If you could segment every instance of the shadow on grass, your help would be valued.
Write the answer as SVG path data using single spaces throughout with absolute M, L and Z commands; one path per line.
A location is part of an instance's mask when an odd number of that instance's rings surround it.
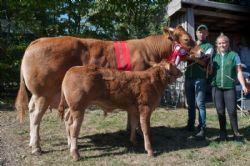
M 244 138 L 248 140 L 249 142 L 250 140 L 250 123 L 247 127 L 243 128 L 241 128 L 239 129 L 240 133 L 244 135 Z M 249 116 L 249 118 L 250 118 L 250 117 Z
M 217 141 L 218 133 L 219 135 L 219 130 L 214 128 L 207 128 L 206 131 L 207 135 L 206 136 L 206 140 L 197 141 L 194 136 L 195 132 L 191 132 L 185 131 L 181 128 L 171 128 L 163 126 L 159 126 L 155 127 L 151 127 L 151 143 L 155 152 L 156 156 L 161 154 L 166 153 L 173 151 L 188 149 L 196 149 L 208 146 L 212 142 Z M 129 141 L 129 134 L 125 131 L 118 131 L 114 132 L 102 134 L 97 134 L 80 137 L 78 145 L 80 153 L 84 151 L 95 150 L 100 150 L 104 152 L 102 154 L 86 157 L 89 158 L 94 158 L 107 156 L 114 155 L 120 155 L 128 153 L 137 153 L 141 154 L 146 153 L 144 149 L 143 138 L 138 139 L 138 146 L 133 146 Z M 240 131 L 244 136 L 244 139 L 250 140 L 250 126 L 240 129 Z M 232 134 L 229 129 L 229 141 L 233 141 Z
M 107 156 L 129 154 L 143 154 L 147 155 L 144 149 L 144 142 L 142 138 L 138 136 L 138 145 L 134 146 L 130 143 L 129 138 L 129 133 L 124 130 L 114 132 L 106 133 L 99 133 L 91 135 L 87 135 L 79 138 L 78 141 L 78 145 L 79 151 L 81 156 L 84 156 L 79 160 L 84 160 L 90 158 L 98 158 Z M 181 128 L 171 128 L 163 126 L 158 126 L 156 127 L 151 127 L 151 143 L 155 152 L 156 156 L 173 151 L 183 150 L 188 149 L 197 149 L 209 146 L 210 143 L 219 141 L 218 140 L 219 129 L 215 128 L 206 128 L 206 140 L 197 141 L 194 136 L 195 132 L 190 132 L 186 131 Z M 60 148 L 60 150 L 54 150 L 58 148 L 56 148 L 52 151 L 63 151 L 68 150 L 66 136 L 65 139 L 57 140 L 57 142 L 52 145 L 56 147 L 64 146 L 64 148 Z M 243 142 L 244 144 L 244 140 L 250 141 L 250 126 L 240 129 L 240 133 L 244 135 Z M 231 130 L 228 130 L 229 137 L 229 141 L 233 141 L 232 133 Z M 52 153 L 50 151 L 46 151 L 43 153 Z M 93 151 L 101 151 L 97 153 Z
M 137 153 L 141 154 L 146 153 L 144 149 L 143 138 L 139 137 L 137 146 L 133 146 L 129 141 L 129 136 L 128 132 L 122 130 L 115 132 L 90 135 L 79 138 L 78 146 L 80 153 L 86 151 L 90 151 L 101 150 L 103 153 L 97 155 L 85 157 L 83 158 L 95 158 L 113 155 L 120 155 L 130 153 Z M 155 156 L 168 152 L 186 149 L 201 148 L 209 145 L 211 141 L 215 141 L 214 137 L 218 135 L 219 131 L 218 129 L 208 128 L 207 131 L 207 139 L 202 141 L 198 141 L 193 137 L 194 133 L 184 131 L 180 128 L 172 128 L 161 126 L 156 127 L 151 127 L 151 143 L 155 152 Z M 248 130 L 250 128 L 244 130 L 244 132 Z M 249 140 L 249 134 L 248 137 Z

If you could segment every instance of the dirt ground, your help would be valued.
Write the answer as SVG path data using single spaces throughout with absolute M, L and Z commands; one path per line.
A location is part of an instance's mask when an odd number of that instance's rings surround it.
M 19 125 L 16 119 L 16 117 L 14 113 L 14 111 L 10 111 L 8 110 L 13 110 L 13 108 L 7 105 L 3 106 L 1 106 L 0 111 L 0 165 L 12 165 L 10 166 L 20 165 L 16 159 L 17 154 L 16 153 L 16 147 L 22 144 L 21 140 L 15 138 L 16 136 L 10 131 L 13 127 L 17 127 Z M 15 142 L 15 146 L 14 144 Z
M 83 161 L 77 162 L 72 162 L 68 152 L 67 144 L 63 124 L 58 118 L 56 112 L 48 113 L 43 120 L 42 128 L 43 138 L 43 144 L 42 146 L 45 150 L 45 154 L 39 157 L 31 155 L 31 150 L 28 146 L 29 140 L 29 121 L 27 115 L 24 124 L 20 124 L 16 117 L 16 113 L 12 105 L 0 105 L 0 166 L 39 165 L 116 165 L 203 165 L 249 165 L 249 139 L 249 118 L 241 118 L 240 125 L 241 130 L 245 135 L 246 143 L 236 143 L 232 141 L 225 143 L 216 143 L 215 136 L 218 132 L 216 117 L 213 109 L 208 111 L 212 112 L 212 116 L 208 116 L 209 133 L 207 141 L 197 142 L 190 138 L 189 133 L 184 132 L 173 126 L 183 126 L 186 121 L 186 115 L 183 110 L 178 112 L 173 111 L 166 114 L 161 111 L 155 114 L 155 119 L 159 119 L 159 123 L 155 120 L 153 142 L 158 142 L 155 147 L 160 155 L 153 159 L 146 159 L 144 154 L 142 145 L 139 151 L 134 152 L 133 148 L 129 149 L 127 143 L 127 136 L 123 130 L 114 130 L 110 127 L 118 127 L 110 125 L 117 117 L 117 115 L 110 115 L 101 126 L 94 126 L 96 120 L 103 121 L 103 113 L 95 114 L 101 117 L 92 119 L 91 113 L 86 115 L 86 124 L 92 124 L 90 128 L 88 125 L 83 125 L 83 131 L 85 131 L 80 140 L 80 153 L 84 156 Z M 171 122 L 172 124 L 166 125 L 164 120 Z M 110 129 L 104 130 L 106 124 Z M 179 117 L 177 122 L 172 120 Z M 170 140 L 169 142 L 164 140 Z M 163 164 L 167 162 L 169 164 Z

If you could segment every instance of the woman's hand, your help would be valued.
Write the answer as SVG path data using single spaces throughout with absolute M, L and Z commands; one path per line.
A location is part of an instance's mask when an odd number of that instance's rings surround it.
M 246 87 L 247 86 L 243 86 L 242 88 L 244 95 L 247 95 L 249 91 L 248 90 Z

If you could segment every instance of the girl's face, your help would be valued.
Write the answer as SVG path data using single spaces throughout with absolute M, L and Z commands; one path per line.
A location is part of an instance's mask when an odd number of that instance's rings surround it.
M 224 53 L 228 51 L 229 49 L 229 41 L 226 39 L 222 37 L 220 38 L 218 38 L 217 43 L 217 50 L 222 53 Z

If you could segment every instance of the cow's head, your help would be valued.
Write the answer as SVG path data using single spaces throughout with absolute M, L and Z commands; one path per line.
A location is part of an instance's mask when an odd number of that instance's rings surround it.
M 185 29 L 181 26 L 180 25 L 175 28 L 167 27 L 164 28 L 164 32 L 167 34 L 169 34 L 169 39 L 182 45 L 182 47 L 183 47 L 188 51 L 192 50 L 190 49 L 192 48 L 196 45 L 195 41 L 194 41 L 189 33 L 185 31 Z
M 192 38 L 190 34 L 187 32 L 185 30 L 182 26 L 178 26 L 175 28 L 168 27 L 164 28 L 164 33 L 167 34 L 168 34 L 168 38 L 174 43 L 174 46 L 177 45 L 180 47 L 180 51 L 178 52 L 180 55 L 180 59 L 184 61 L 191 58 L 199 58 L 203 56 L 203 54 L 202 50 L 195 42 Z M 179 61 L 174 63 L 177 65 L 179 62 Z M 169 58 L 171 58 L 172 55 L 171 54 Z M 174 47 L 172 48 L 176 48 L 178 47 Z M 184 56 L 187 55 L 189 56 Z M 173 51 L 174 53 L 174 50 Z

